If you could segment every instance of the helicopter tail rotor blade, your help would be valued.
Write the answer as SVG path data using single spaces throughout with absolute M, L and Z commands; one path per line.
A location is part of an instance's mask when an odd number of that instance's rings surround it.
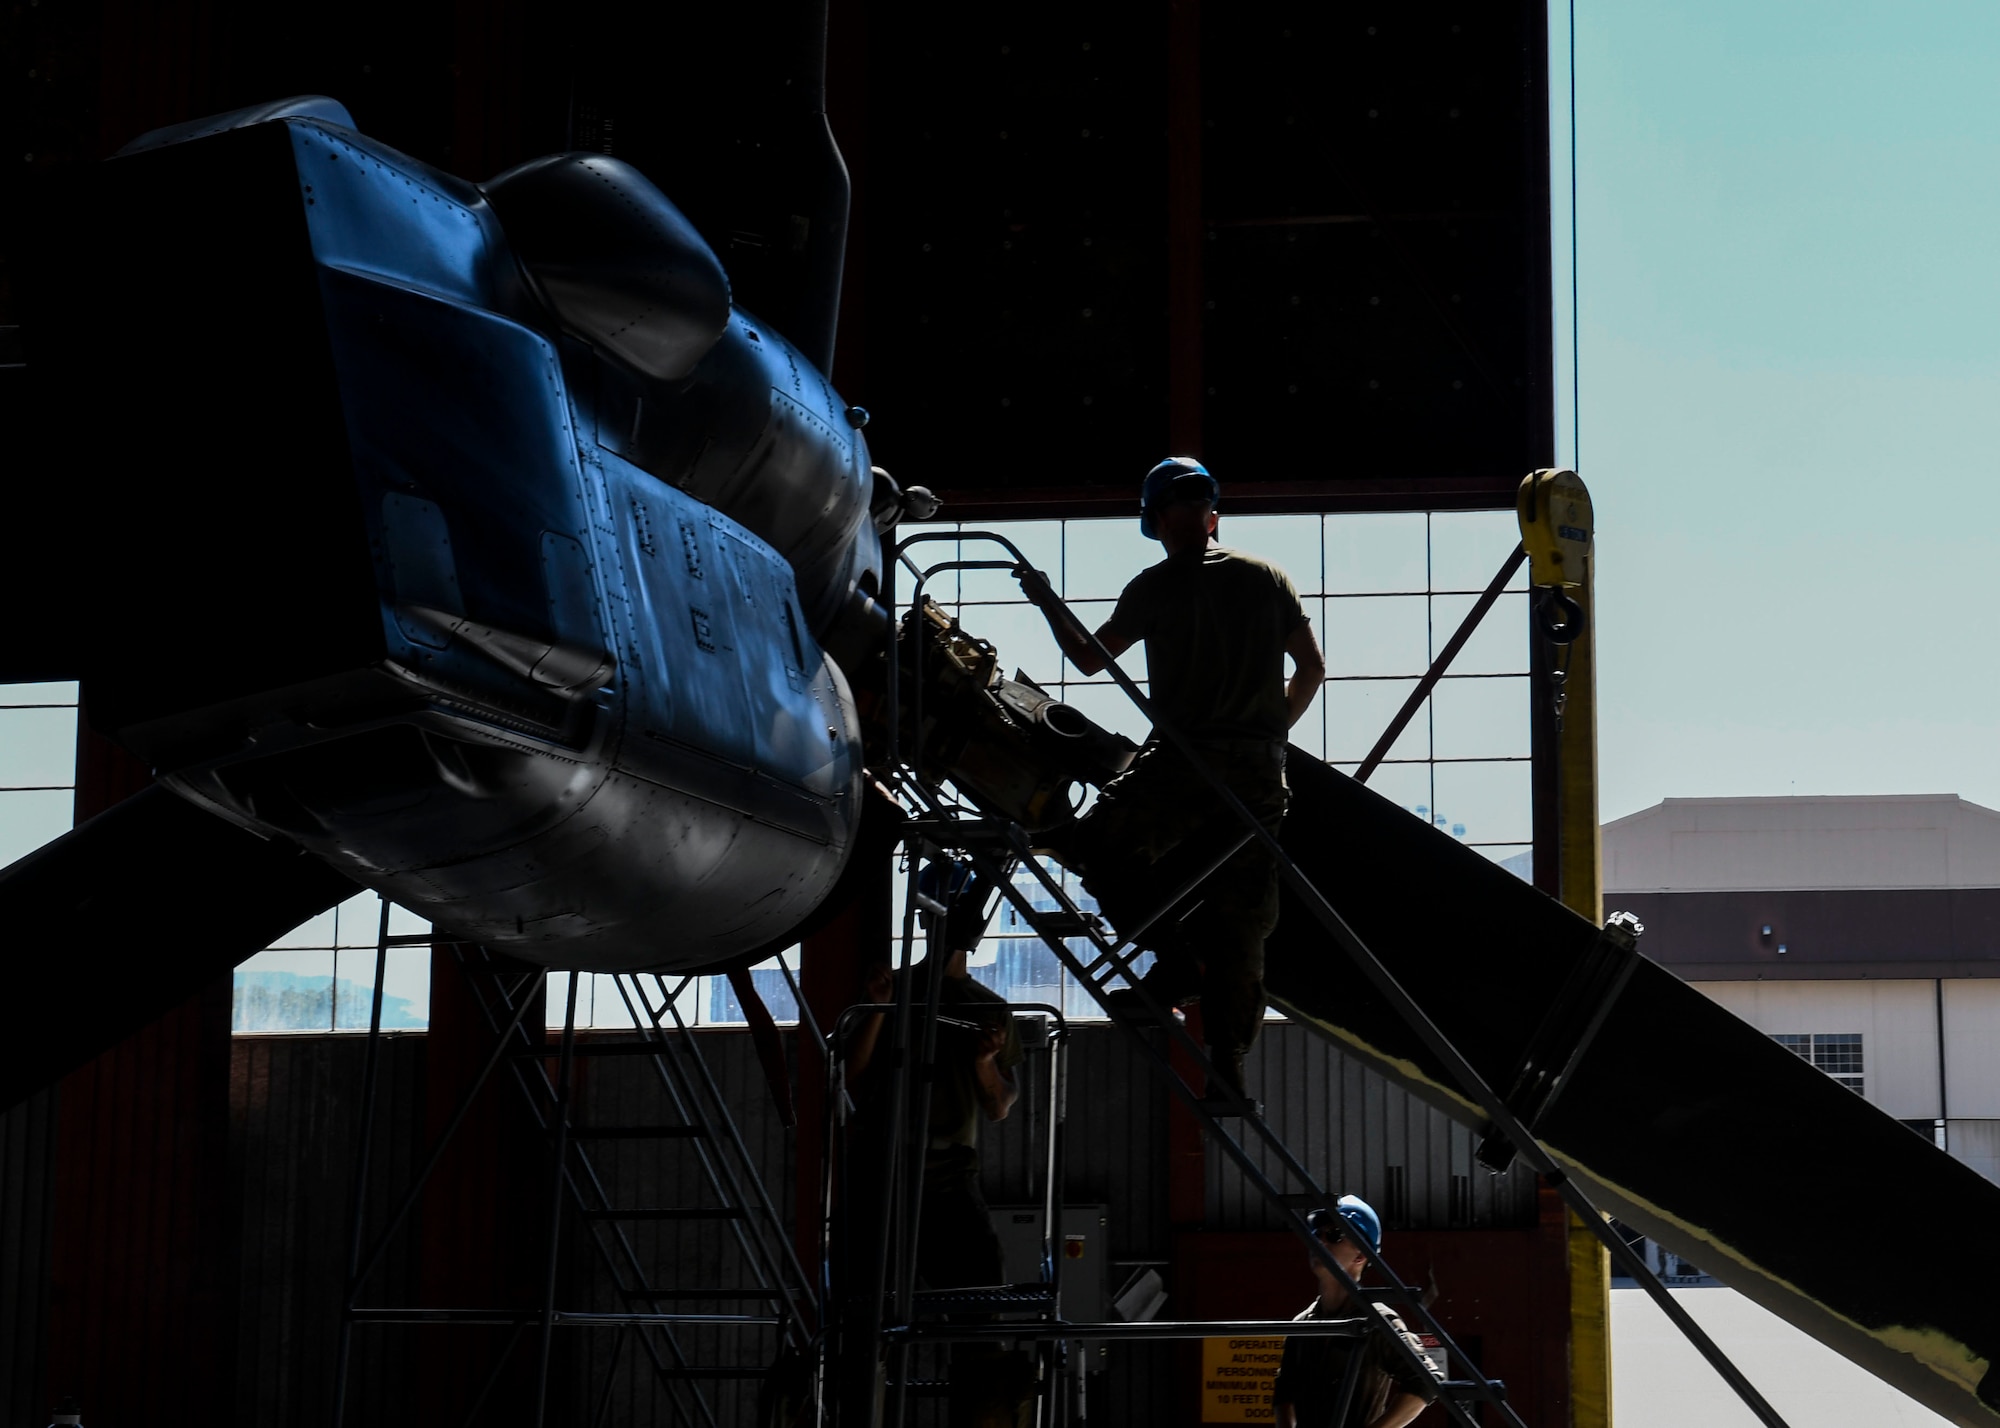
M 13 1106 L 157 1018 L 292 928 L 356 892 L 356 885 L 290 844 L 262 839 L 188 803 L 164 787 L 152 785 L 0 872 L 0 966 L 14 1011 L 0 1068 L 0 1111 Z

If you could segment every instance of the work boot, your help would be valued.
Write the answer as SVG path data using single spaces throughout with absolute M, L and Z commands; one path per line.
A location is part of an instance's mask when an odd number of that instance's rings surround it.
M 1202 1103 L 1211 1116 L 1261 1116 L 1261 1105 L 1250 1097 L 1244 1085 L 1244 1050 L 1211 1046 L 1207 1048 L 1211 1066 Z
M 1066 822 L 1033 835 L 1031 852 L 1038 855 L 1052 857 L 1068 871 L 1081 877 L 1086 871 L 1086 845 L 1088 841 L 1081 820 L 1073 818 Z

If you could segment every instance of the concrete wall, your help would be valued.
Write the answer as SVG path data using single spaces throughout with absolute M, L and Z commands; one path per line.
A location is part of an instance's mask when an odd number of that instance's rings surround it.
M 1930 1119 L 1940 1115 L 1938 1076 L 1938 983 L 1927 979 L 1868 981 L 1740 981 L 1692 983 L 1696 988 L 1764 1033 L 1857 1032 L 1863 1033 L 1865 1094 L 1870 1102 L 1900 1119 Z M 1985 979 L 1947 979 L 1942 982 L 1945 1058 L 1946 1111 L 1952 1119 L 2000 1119 L 2000 981 Z
M 1760 981 L 1694 982 L 1693 986 L 1764 1033 L 1861 1033 L 1863 1037 L 1865 1099 L 1900 1119 L 1930 1118 L 1938 1115 L 1935 984 L 1928 980 L 1866 981 Z M 1687 1048 L 1685 1054 L 1699 1054 L 1698 1048 Z
M 1948 1114 L 1953 1118 L 2000 1118 L 2000 980 L 1948 980 L 1943 983 Z

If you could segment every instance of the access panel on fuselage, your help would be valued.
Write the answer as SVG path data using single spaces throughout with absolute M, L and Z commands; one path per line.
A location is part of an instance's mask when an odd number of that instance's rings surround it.
M 804 625 L 787 563 L 739 525 L 613 456 L 600 460 L 624 582 L 613 602 L 624 607 L 637 668 L 626 670 L 627 735 L 619 759 L 626 770 L 820 841 L 844 841 L 854 769 L 853 714 L 837 676 Z

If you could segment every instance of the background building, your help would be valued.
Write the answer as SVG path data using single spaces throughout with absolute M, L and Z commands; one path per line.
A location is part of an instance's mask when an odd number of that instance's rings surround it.
M 2000 813 L 1950 795 L 1673 799 L 1604 825 L 1606 910 L 1629 909 L 1646 925 L 1642 949 L 1704 993 L 1991 1179 L 2000 1179 Z M 1699 1055 L 1699 1048 L 1662 1048 L 1661 1055 Z

